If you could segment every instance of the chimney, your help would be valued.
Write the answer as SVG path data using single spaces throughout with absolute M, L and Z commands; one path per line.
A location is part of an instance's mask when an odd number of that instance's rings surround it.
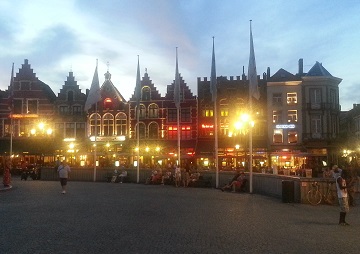
M 298 62 L 298 66 L 299 70 L 298 69 L 298 73 L 301 77 L 303 74 L 303 60 L 301 57 Z
M 270 67 L 267 67 L 267 79 L 271 78 L 270 77 Z

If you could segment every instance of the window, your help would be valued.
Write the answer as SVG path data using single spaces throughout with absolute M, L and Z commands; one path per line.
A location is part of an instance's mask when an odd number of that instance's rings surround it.
M 191 122 L 191 117 L 190 108 L 185 108 L 183 109 L 182 107 L 181 112 L 181 122 Z
M 159 108 L 157 104 L 150 104 L 149 107 L 149 118 L 158 118 L 159 110 Z
M 146 116 L 146 109 L 144 105 L 142 104 L 140 104 L 139 107 L 140 107 L 139 112 L 139 118 L 145 118 Z
M 278 110 L 274 111 L 273 112 L 273 123 L 282 123 L 282 111 Z
M 297 110 L 288 110 L 288 123 L 292 123 L 297 122 Z
M 99 136 L 100 134 L 101 128 L 100 124 L 101 116 L 98 114 L 92 114 L 90 117 L 89 122 L 90 120 L 90 135 L 93 136 Z M 96 135 L 95 132 L 95 128 L 96 130 Z
M 150 97 L 151 93 L 151 89 L 148 87 L 143 87 L 142 92 L 142 101 L 150 101 L 151 95 Z
M 82 106 L 73 106 L 73 115 L 81 115 L 82 114 L 81 107 Z
M 177 139 L 177 126 L 169 126 L 168 129 L 168 139 Z
M 293 104 L 297 104 L 297 93 L 295 92 L 290 92 L 292 93 L 287 93 L 287 104 L 291 105 Z
M 226 120 L 221 120 L 220 123 L 220 134 L 224 136 L 228 136 L 229 134 L 229 124 L 228 120 L 224 119 Z
M 111 98 L 107 98 L 103 101 L 104 109 L 113 109 L 113 102 Z
M 127 119 L 126 114 L 122 113 L 118 113 L 120 114 L 117 114 L 115 119 L 116 131 L 116 135 L 119 136 L 123 136 L 127 134 Z
M 289 131 L 288 134 L 288 143 L 297 143 L 298 140 L 297 133 L 296 131 Z
M 181 129 L 181 139 L 186 140 L 192 139 L 191 138 L 191 127 L 189 126 L 182 126 Z
M 170 122 L 177 122 L 177 109 L 168 109 L 167 121 Z
M 60 106 L 59 108 L 59 112 L 61 115 L 65 115 L 68 114 L 68 106 Z
M 229 115 L 229 109 L 227 108 L 221 108 L 220 112 L 220 116 L 225 117 Z
M 211 109 L 205 109 L 203 110 L 202 111 L 202 116 L 205 117 L 213 117 L 213 110 Z
M 20 99 L 14 99 L 13 102 L 13 113 L 16 114 L 22 114 L 22 100 Z
M 154 123 L 150 123 L 149 128 L 149 138 L 152 139 L 157 139 L 159 135 L 159 128 L 157 123 L 153 122 Z
M 283 143 L 283 130 L 279 129 L 275 129 L 274 131 L 273 138 L 273 143 Z
M 73 123 L 66 123 L 65 126 L 65 131 L 66 135 L 65 133 L 66 138 L 71 138 L 75 137 L 75 124 Z
M 143 123 L 139 123 L 139 138 L 141 139 L 145 139 L 146 135 L 146 131 L 145 124 Z
M 30 114 L 37 114 L 38 112 L 38 101 L 36 100 L 28 100 L 27 103 L 28 104 L 27 107 L 27 113 Z
M 321 100 L 321 89 L 317 88 L 314 88 L 309 90 L 310 92 L 310 99 L 311 107 L 315 109 L 320 108 Z
M 76 138 L 80 138 L 85 136 L 85 123 L 76 123 Z
M 221 100 L 220 103 L 220 116 L 225 117 L 227 117 L 229 114 L 229 102 L 228 104 L 227 100 Z
M 312 116 L 311 117 L 311 129 L 312 137 L 315 138 L 321 138 L 321 115 L 314 115 Z
M 113 135 L 114 125 L 114 118 L 112 114 L 111 114 L 108 113 L 103 116 L 103 135 L 106 136 L 111 136 Z
M 273 94 L 272 103 L 274 105 L 282 105 L 282 93 L 275 93 Z

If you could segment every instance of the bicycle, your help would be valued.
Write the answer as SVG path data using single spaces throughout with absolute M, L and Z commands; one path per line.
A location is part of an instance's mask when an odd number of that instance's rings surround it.
M 313 205 L 317 205 L 321 203 L 323 201 L 328 204 L 330 205 L 334 205 L 336 199 L 334 195 L 333 196 L 332 186 L 332 182 L 327 182 L 327 189 L 325 194 L 321 194 L 323 193 L 319 190 L 319 183 L 317 182 L 311 183 L 312 187 L 308 192 L 307 195 L 307 199 L 310 204 Z

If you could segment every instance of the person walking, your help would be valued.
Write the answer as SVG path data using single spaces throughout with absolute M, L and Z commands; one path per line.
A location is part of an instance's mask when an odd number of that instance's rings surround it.
M 339 169 L 337 165 L 334 165 L 333 168 L 334 172 L 336 175 L 336 186 L 338 198 L 340 209 L 339 225 L 346 226 L 350 225 L 345 221 L 346 214 L 349 212 L 348 194 L 347 190 L 346 181 L 344 177 L 343 176 L 343 170 Z
M 69 177 L 69 173 L 71 172 L 70 168 L 66 162 L 67 161 L 63 160 L 58 168 L 58 172 L 60 180 L 60 183 L 62 187 L 62 194 L 64 194 L 66 193 L 66 189 L 67 181 Z
M 10 173 L 11 169 L 11 161 L 8 157 L 5 161 L 4 165 L 3 180 L 3 184 L 5 188 L 10 187 L 11 187 L 11 171 Z

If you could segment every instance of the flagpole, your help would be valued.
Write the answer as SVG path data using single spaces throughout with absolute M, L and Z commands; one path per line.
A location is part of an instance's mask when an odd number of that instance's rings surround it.
M 178 53 L 177 49 L 178 49 L 176 46 L 176 64 L 174 88 L 174 100 L 177 111 L 177 150 L 178 162 L 179 168 L 181 165 L 181 149 L 180 144 L 181 146 L 180 139 L 181 138 L 180 120 L 180 77 L 178 69 Z
M 97 148 L 97 119 L 98 114 L 97 113 L 97 103 L 96 101 L 95 108 L 95 132 L 94 149 L 94 170 L 93 181 L 96 182 L 96 174 L 97 168 L 96 164 Z
M 137 147 L 137 183 L 139 183 L 140 179 L 140 146 L 139 148 L 140 142 L 140 133 L 139 122 L 140 110 L 141 90 L 140 68 L 139 63 L 139 54 L 138 57 L 138 63 L 137 67 L 136 84 L 135 90 L 136 108 L 136 115 L 137 123 L 136 127 Z
M 137 125 L 136 129 L 137 135 L 137 183 L 139 183 L 139 179 L 140 165 L 140 149 L 139 144 L 140 140 L 139 123 L 139 116 L 140 112 L 139 105 L 140 107 L 139 103 L 136 108 L 137 108 L 136 112 L 137 118 Z
M 10 82 L 10 93 L 9 95 L 11 99 L 10 103 L 10 150 L 9 152 L 11 165 L 12 165 L 12 161 L 13 147 L 13 115 L 12 117 L 13 110 L 12 101 L 13 97 L 14 73 L 14 63 L 12 63 L 11 81 Z
M 250 20 L 250 50 L 249 65 L 248 69 L 249 89 L 249 103 L 251 118 L 253 114 L 252 96 L 253 98 L 253 96 L 257 99 L 261 98 L 258 89 L 258 85 L 256 69 L 255 55 L 254 50 L 252 32 L 252 20 Z M 249 183 L 250 181 L 249 188 L 249 192 L 253 194 L 253 136 L 252 132 L 253 132 L 252 128 L 253 128 L 252 123 L 250 123 L 249 140 Z
M 214 163 L 216 174 L 216 188 L 220 187 L 219 186 L 219 177 L 218 156 L 218 132 L 217 111 L 217 82 L 216 73 L 215 58 L 214 39 L 214 35 L 213 38 L 213 43 L 212 60 L 211 71 L 210 88 L 212 95 L 212 100 L 214 104 L 214 125 L 215 151 L 215 159 Z

